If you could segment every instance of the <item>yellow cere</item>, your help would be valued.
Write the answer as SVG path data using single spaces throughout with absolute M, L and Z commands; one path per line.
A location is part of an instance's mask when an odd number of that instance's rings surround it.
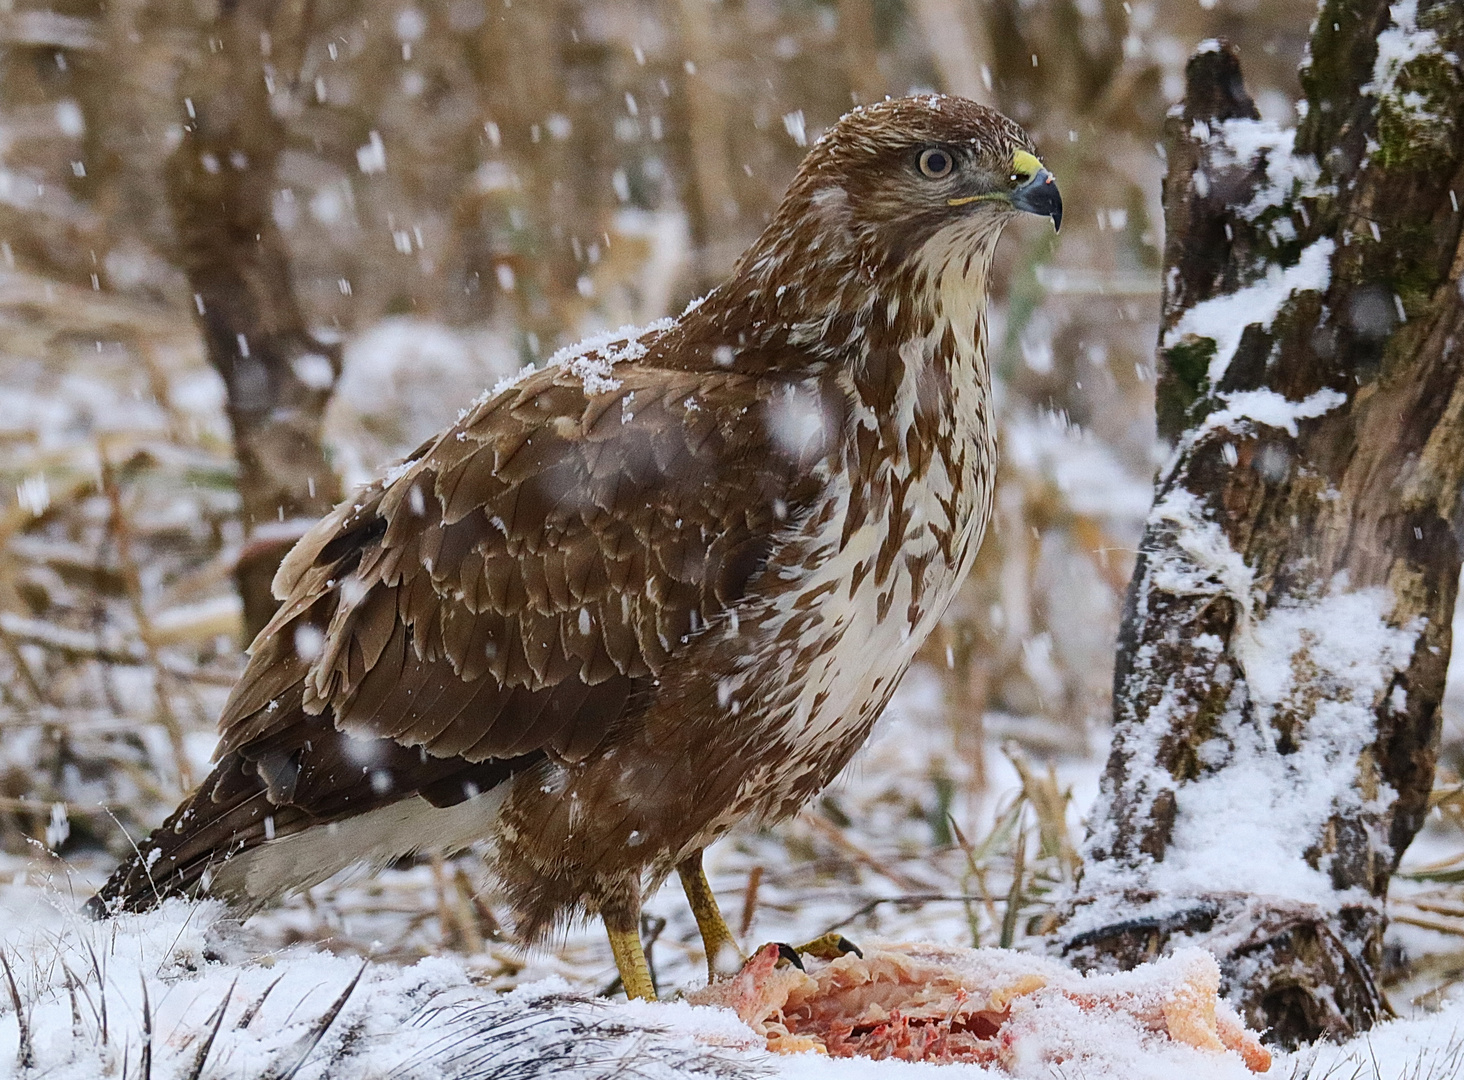
M 1024 182 L 1037 174 L 1043 167 L 1039 159 L 1031 153 L 1021 150 L 1014 152 L 1012 161 L 1013 179 Z

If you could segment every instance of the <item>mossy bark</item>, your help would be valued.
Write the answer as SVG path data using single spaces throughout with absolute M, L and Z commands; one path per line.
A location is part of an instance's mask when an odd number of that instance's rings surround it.
M 291 111 L 309 0 L 225 0 L 215 16 L 199 19 L 196 47 L 181 80 L 183 138 L 169 160 L 166 177 L 181 264 L 188 277 L 208 359 L 224 380 L 239 472 L 238 485 L 246 540 L 234 572 L 243 603 L 246 641 L 265 625 L 276 606 L 269 585 L 282 557 L 306 527 L 332 507 L 341 496 L 340 483 L 329 465 L 321 437 L 324 412 L 340 370 L 339 346 L 313 337 L 295 293 L 287 250 L 272 213 L 276 161 L 287 139 L 279 115 Z
M 1464 190 L 1464 81 L 1435 62 L 1443 53 L 1464 54 L 1464 14 L 1451 0 L 1419 0 L 1416 25 L 1395 27 L 1387 0 L 1324 0 L 1303 77 L 1307 106 L 1290 154 L 1279 142 L 1252 158 L 1238 152 L 1240 127 L 1262 135 L 1233 50 L 1209 49 L 1190 60 L 1185 106 L 1167 130 L 1165 285 L 1157 408 L 1160 434 L 1176 447 L 1161 473 L 1127 600 L 1116 661 L 1113 744 L 1092 824 L 1085 876 L 1068 914 L 1063 949 L 1078 964 L 1130 966 L 1183 941 L 1209 945 L 1220 957 L 1229 993 L 1252 1024 L 1286 1044 L 1364 1031 L 1388 1010 L 1378 984 L 1389 879 L 1424 818 L 1432 777 L 1460 566 L 1464 462 L 1464 266 L 1459 199 Z M 1309 833 L 1276 837 L 1331 895 L 1263 895 L 1216 881 L 1214 889 L 1171 890 L 1165 861 L 1201 813 L 1224 836 L 1212 793 L 1225 790 L 1240 816 L 1247 801 L 1273 796 L 1240 778 L 1241 742 L 1275 761 L 1275 778 L 1304 750 L 1324 758 L 1352 788 Z M 1351 682 L 1305 644 L 1288 658 L 1288 698 L 1269 705 L 1257 680 L 1256 629 L 1278 613 L 1303 612 L 1330 596 L 1381 596 L 1381 632 L 1406 645 Z M 1297 267 L 1304 254 L 1326 257 L 1325 270 L 1287 292 L 1275 313 L 1236 310 L 1227 364 L 1219 338 L 1196 332 L 1195 308 Z M 1380 34 L 1412 34 L 1416 57 L 1392 69 L 1378 59 Z M 1354 708 L 1368 730 L 1350 743 L 1327 717 Z M 1324 778 L 1297 774 L 1290 779 L 1302 789 Z

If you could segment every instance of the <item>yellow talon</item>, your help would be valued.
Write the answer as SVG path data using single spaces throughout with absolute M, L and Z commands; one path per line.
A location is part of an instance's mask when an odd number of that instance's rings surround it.
M 853 943 L 837 932 L 830 932 L 799 946 L 795 946 L 795 951 L 800 954 L 810 955 L 819 959 L 832 960 L 852 952 L 862 959 L 862 951 Z

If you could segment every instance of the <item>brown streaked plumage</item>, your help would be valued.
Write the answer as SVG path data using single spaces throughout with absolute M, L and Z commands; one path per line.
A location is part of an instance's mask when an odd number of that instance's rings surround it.
M 829 782 L 856 751 L 975 556 L 990 508 L 995 449 L 984 321 L 987 270 L 1002 226 L 1020 209 L 1061 218 L 1056 188 L 1019 127 L 964 99 L 925 95 L 853 111 L 811 149 L 770 226 L 720 288 L 672 322 L 582 347 L 482 398 L 457 423 L 311 529 L 283 563 L 274 585 L 283 606 L 254 643 L 249 665 L 223 712 L 216 770 L 91 901 L 95 912 L 146 907 L 165 894 L 212 891 L 250 907 L 323 878 L 357 857 L 385 861 L 416 850 L 488 840 L 526 941 L 576 911 L 603 914 L 620 951 L 645 886 L 681 867 L 695 898 L 699 851 L 739 819 L 784 817 Z

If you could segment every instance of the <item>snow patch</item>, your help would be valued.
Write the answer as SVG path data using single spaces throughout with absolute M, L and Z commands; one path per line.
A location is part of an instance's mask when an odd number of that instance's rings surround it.
M 1326 237 L 1308 246 L 1293 267 L 1270 266 L 1262 279 L 1234 292 L 1203 301 L 1187 311 L 1176 325 L 1164 335 L 1163 348 L 1172 348 L 1188 338 L 1206 338 L 1215 342 L 1216 350 L 1209 363 L 1208 376 L 1212 386 L 1222 379 L 1246 329 L 1254 324 L 1268 330 L 1285 303 L 1295 294 L 1304 291 L 1324 292 L 1330 283 L 1330 260 L 1335 248 L 1334 240 Z
M 32 1067 L 21 1067 L 21 1036 L 7 992 L 0 997 L 0 1078 L 45 1075 L 56 1080 L 101 1080 L 148 1075 L 155 1080 L 175 1080 L 200 1075 L 220 1080 L 289 1075 L 304 1080 L 364 1080 L 389 1076 L 405 1080 L 468 1080 L 489 1076 L 599 1078 L 629 1073 L 652 1080 L 705 1075 L 753 1075 L 764 1054 L 751 1051 L 753 1035 L 729 1013 L 680 1005 L 618 1005 L 581 998 L 562 980 L 545 981 L 501 995 L 479 988 L 458 958 L 429 958 L 407 967 L 299 947 L 259 955 L 244 932 L 226 925 L 223 905 L 172 900 L 150 913 L 95 924 L 74 914 L 66 898 L 55 896 L 23 913 L 10 906 L 0 940 L 23 1001 Z
M 1224 595 L 1235 600 L 1239 613 L 1229 652 L 1239 675 L 1208 739 L 1196 751 L 1209 772 L 1179 785 L 1157 764 L 1129 779 L 1139 790 L 1175 790 L 1178 812 L 1163 861 L 1136 867 L 1104 861 L 1090 864 L 1083 891 L 1110 896 L 1140 885 L 1182 906 L 1183 898 L 1227 892 L 1281 898 L 1333 910 L 1341 903 L 1372 903 L 1366 894 L 1334 892 L 1326 856 L 1315 869 L 1303 857 L 1334 814 L 1363 819 L 1382 815 L 1395 796 L 1371 776 L 1359 775 L 1359 762 L 1375 736 L 1374 710 L 1410 661 L 1419 627 L 1391 625 L 1392 596 L 1385 588 L 1353 589 L 1340 577 L 1325 594 L 1258 613 L 1253 572 L 1191 493 L 1174 489 L 1156 505 L 1151 520 L 1169 525 L 1173 546 L 1156 556 L 1149 578 L 1150 589 L 1187 596 Z M 1148 741 L 1168 737 L 1175 701 L 1166 694 L 1151 708 L 1137 737 Z M 1130 755 L 1133 762 L 1155 762 L 1159 755 L 1140 749 Z M 1387 839 L 1377 835 L 1372 842 L 1385 851 Z
M 1041 1024 L 1017 1032 L 1009 1071 L 972 1065 L 938 1065 L 765 1053 L 760 1039 L 730 1011 L 682 1003 L 586 1001 L 562 980 L 552 978 L 500 995 L 476 985 L 468 968 L 456 957 L 430 958 L 406 967 L 297 947 L 258 953 L 245 932 L 220 927 L 221 906 L 173 901 L 154 913 L 96 924 L 77 919 L 65 897 L 4 889 L 0 942 L 15 971 L 36 1061 L 24 1074 L 18 1064 L 19 1030 L 6 993 L 0 995 L 0 1078 L 42 1075 L 58 1080 L 100 1080 L 140 1075 L 145 1010 L 151 1024 L 151 1077 L 178 1080 L 191 1075 L 216 1016 L 222 1019 L 200 1075 L 228 1080 L 287 1073 L 298 1061 L 298 1080 L 364 1080 L 389 1076 L 405 1080 L 468 1080 L 492 1075 L 577 1080 L 625 1075 L 657 1080 L 691 1076 L 801 1080 L 877 1080 L 895 1075 L 939 1080 L 997 1080 L 1009 1076 L 1081 1075 L 1092 1080 L 1158 1080 L 1180 1075 L 1197 1080 L 1238 1080 L 1252 1075 L 1233 1054 L 1205 1052 L 1155 1039 L 1135 1023 L 1116 1023 L 1110 1011 L 1052 1000 L 1031 1016 Z M 1440 1012 L 1416 1019 L 1385 1022 L 1352 1043 L 1312 1047 L 1276 1057 L 1269 1076 L 1445 1075 L 1458 1054 L 1464 1003 L 1446 999 Z M 1190 949 L 1135 971 L 1102 977 L 1101 984 L 1143 1002 L 1160 1002 L 1186 972 L 1213 962 Z M 311 1042 L 320 1022 L 343 997 L 339 1015 Z M 1082 986 L 1093 982 L 1054 967 L 1054 976 Z M 108 1041 L 100 1038 L 100 1006 L 107 1004 Z M 1054 1066 L 1054 1053 L 1071 1064 Z
M 1172 840 L 1163 863 L 1152 868 L 1148 884 L 1162 893 L 1187 895 L 1223 890 L 1309 901 L 1330 910 L 1345 898 L 1333 890 L 1326 859 L 1314 870 L 1303 858 L 1304 848 L 1323 835 L 1327 819 L 1335 813 L 1362 817 L 1373 803 L 1380 811 L 1392 802 L 1392 793 L 1381 789 L 1364 796 L 1356 763 L 1374 737 L 1373 707 L 1411 656 L 1416 633 L 1388 625 L 1391 597 L 1381 588 L 1354 592 L 1340 591 L 1307 603 L 1275 609 L 1239 633 L 1232 650 L 1245 676 L 1252 711 L 1245 716 L 1240 702 L 1232 701 L 1210 743 L 1201 747 L 1201 755 L 1224 759 L 1224 769 L 1183 786 Z M 1278 755 L 1275 744 L 1287 729 L 1295 751 Z M 1346 896 L 1346 900 L 1368 902 L 1368 896 Z
M 1323 388 L 1299 402 L 1291 401 L 1275 391 L 1264 389 L 1220 394 L 1225 407 L 1208 415 L 1197 437 L 1208 431 L 1219 430 L 1240 431 L 1248 421 L 1284 430 L 1291 436 L 1298 436 L 1298 421 L 1319 417 L 1347 402 L 1346 395 L 1338 391 Z
M 585 395 L 592 396 L 619 390 L 622 382 L 614 377 L 613 369 L 616 364 L 640 360 L 648 350 L 648 340 L 666 331 L 676 324 L 677 319 L 667 317 L 655 321 L 643 327 L 627 326 L 587 337 L 578 343 L 558 350 L 546 361 L 546 366 L 565 367 L 581 378 Z M 499 382 L 477 400 L 463 415 L 512 388 L 538 368 L 530 365 Z
M 1163 523 L 1170 527 L 1177 547 L 1186 558 L 1168 558 L 1155 563 L 1151 572 L 1152 588 L 1178 596 L 1226 595 L 1237 602 L 1243 618 L 1248 618 L 1254 604 L 1254 574 L 1239 553 L 1234 550 L 1222 528 L 1216 523 L 1207 519 L 1198 498 L 1185 489 L 1175 487 L 1156 503 L 1151 513 L 1150 523 Z
M 560 350 L 550 357 L 547 365 L 565 367 L 581 378 L 586 395 L 591 396 L 616 391 L 622 384 L 613 375 L 613 367 L 619 363 L 640 360 L 648 350 L 646 339 L 655 337 L 674 326 L 676 319 L 663 318 L 644 327 L 624 326 L 617 330 L 590 336 L 579 343 Z
M 1311 155 L 1297 155 L 1294 150 L 1297 129 L 1271 121 L 1239 118 L 1221 122 L 1210 131 L 1212 163 L 1217 165 L 1236 164 L 1250 169 L 1264 164 L 1264 172 L 1253 198 L 1238 212 L 1244 220 L 1255 221 L 1268 209 L 1285 204 L 1287 200 L 1323 194 L 1331 188 L 1320 184 L 1321 169 L 1317 161 Z M 1278 226 L 1291 224 L 1284 218 L 1272 224 L 1273 237 Z
M 1433 30 L 1419 27 L 1419 0 L 1401 0 L 1389 7 L 1392 23 L 1378 37 L 1372 80 L 1361 88 L 1362 93 L 1374 97 L 1411 126 L 1418 124 L 1450 122 L 1452 118 L 1439 115 L 1432 110 L 1428 98 L 1415 91 L 1402 92 L 1396 85 L 1405 68 L 1414 61 L 1427 55 L 1440 55 L 1457 69 L 1460 61 L 1455 54 L 1442 52 L 1438 36 Z

